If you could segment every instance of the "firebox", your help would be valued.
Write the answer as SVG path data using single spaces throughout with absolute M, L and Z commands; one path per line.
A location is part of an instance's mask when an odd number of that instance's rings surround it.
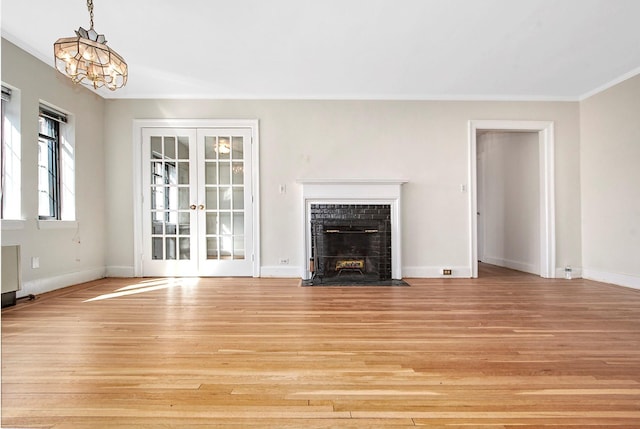
M 391 262 L 391 205 L 379 204 L 312 204 L 310 210 L 311 240 L 311 252 L 310 269 L 314 279 L 318 279 L 322 282 L 345 282 L 363 280 L 372 281 L 392 279 Z

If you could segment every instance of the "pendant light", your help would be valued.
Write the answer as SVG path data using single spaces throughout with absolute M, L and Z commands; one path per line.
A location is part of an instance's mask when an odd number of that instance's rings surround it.
M 76 32 L 76 37 L 59 38 L 54 44 L 55 67 L 58 71 L 72 79 L 73 83 L 79 83 L 96 89 L 104 86 L 113 91 L 124 86 L 127 82 L 128 72 L 128 67 L 124 59 L 106 45 L 105 36 L 94 31 L 93 12 L 93 0 L 87 0 L 87 6 L 90 17 L 90 27 L 88 31 L 81 27 Z

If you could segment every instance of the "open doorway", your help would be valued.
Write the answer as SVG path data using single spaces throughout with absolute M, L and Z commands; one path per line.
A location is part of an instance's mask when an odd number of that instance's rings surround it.
M 483 130 L 477 132 L 477 253 L 478 261 L 493 265 L 538 275 L 540 271 L 539 185 L 538 132 L 532 131 L 495 131 Z
M 469 258 L 472 277 L 478 277 L 478 257 L 488 258 L 483 251 L 487 249 L 488 234 L 501 234 L 501 237 L 493 235 L 489 238 L 496 243 L 502 238 L 501 247 L 522 247 L 516 251 L 526 255 L 531 263 L 511 264 L 511 268 L 536 273 L 543 277 L 550 278 L 555 277 L 555 238 L 553 152 L 553 122 L 527 121 L 469 121 L 469 221 L 470 241 Z M 527 139 L 534 138 L 535 146 L 516 153 L 507 154 L 503 153 L 501 157 L 523 160 L 535 153 L 537 157 L 537 186 L 515 182 L 508 193 L 517 196 L 520 187 L 525 185 L 527 194 L 537 194 L 523 202 L 514 202 L 521 217 L 526 212 L 526 234 L 517 233 L 520 237 L 515 237 L 514 230 L 523 227 L 517 213 L 511 213 L 508 226 L 503 223 L 501 232 L 492 231 L 483 225 L 478 229 L 478 220 L 482 215 L 478 203 L 478 192 L 486 191 L 486 187 L 479 189 L 480 185 L 478 181 L 478 168 L 483 178 L 487 177 L 486 167 L 497 168 L 489 165 L 481 158 L 486 155 L 487 140 L 509 140 L 509 133 L 517 133 Z M 499 161 L 504 163 L 500 174 L 511 174 L 508 170 L 513 170 L 515 166 L 504 165 L 509 159 Z M 537 240 L 534 246 L 522 244 L 522 240 Z M 504 243 L 505 235 L 509 235 L 514 243 Z M 486 203 L 486 195 L 481 195 L 481 204 Z M 494 224 L 498 224 L 505 219 L 493 219 Z M 498 181 L 502 179 L 492 176 L 489 180 Z M 479 145 L 481 161 L 478 163 Z M 535 232 L 531 232 L 533 222 Z M 501 208 L 493 207 L 494 212 Z M 531 176 L 525 180 L 531 181 Z

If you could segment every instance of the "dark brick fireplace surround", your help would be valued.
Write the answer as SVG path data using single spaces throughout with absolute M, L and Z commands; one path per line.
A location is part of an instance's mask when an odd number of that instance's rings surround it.
M 323 281 L 358 279 L 377 280 L 386 280 L 392 278 L 391 259 L 391 206 L 387 204 L 311 204 L 310 209 L 311 239 L 311 255 L 314 277 Z

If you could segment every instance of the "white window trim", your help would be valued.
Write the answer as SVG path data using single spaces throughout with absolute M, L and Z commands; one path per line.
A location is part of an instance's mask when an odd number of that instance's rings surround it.
M 65 229 L 77 227 L 76 217 L 75 190 L 75 116 L 60 108 L 42 100 L 38 100 L 40 105 L 50 110 L 57 111 L 66 116 L 67 122 L 60 124 L 59 141 L 59 150 L 60 164 L 59 168 L 60 192 L 60 219 L 38 219 L 38 229 Z M 53 226 L 56 222 L 60 225 Z
M 11 166 L 12 176 L 14 180 L 10 183 L 5 183 L 5 197 L 4 218 L 2 224 L 2 230 L 9 230 L 22 229 L 25 227 L 19 223 L 24 221 L 22 214 L 22 197 L 21 193 L 22 167 L 22 154 L 21 123 L 20 119 L 21 111 L 21 91 L 15 87 L 2 83 L 3 86 L 11 90 L 11 99 L 6 105 L 5 115 L 9 120 L 11 126 L 10 130 L 4 130 L 8 133 L 7 138 L 7 152 L 5 156 L 11 155 L 11 159 L 5 158 L 5 168 Z M 7 201 L 7 197 L 13 204 L 6 205 Z

